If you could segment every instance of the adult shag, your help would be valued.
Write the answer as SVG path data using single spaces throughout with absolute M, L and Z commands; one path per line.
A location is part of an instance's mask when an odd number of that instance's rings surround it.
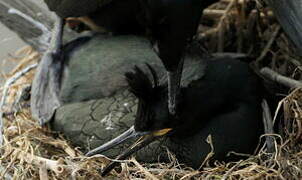
M 203 10 L 210 5 L 219 0 L 87 0 L 83 1 L 77 0 L 44 0 L 50 10 L 54 11 L 58 16 L 50 48 L 44 56 L 37 72 L 33 85 L 31 108 L 33 113 L 33 117 L 39 120 L 43 124 L 50 120 L 56 108 L 60 106 L 60 102 L 58 95 L 60 84 L 60 74 L 63 68 L 61 50 L 62 45 L 63 27 L 65 20 L 71 17 L 77 17 L 81 21 L 92 29 L 98 31 L 110 31 L 114 33 L 138 33 L 143 29 L 152 40 L 154 44 L 155 48 L 167 71 L 168 81 L 168 103 L 169 113 L 174 116 L 177 112 L 179 88 L 183 66 L 183 54 L 187 45 L 192 39 L 196 32 Z
M 240 61 L 229 58 L 219 58 L 215 61 L 209 61 L 203 77 L 193 81 L 186 87 L 182 87 L 180 91 L 179 112 L 177 117 L 170 115 L 167 106 L 167 85 L 160 85 L 156 74 L 152 67 L 148 66 L 152 76 L 151 80 L 147 74 L 139 68 L 135 67 L 134 72 L 126 73 L 126 78 L 130 87 L 130 91 L 139 99 L 138 107 L 134 126 L 120 136 L 101 146 L 87 153 L 88 156 L 100 153 L 130 138 L 137 137 L 141 137 L 141 139 L 131 147 L 122 153 L 117 159 L 124 159 L 153 141 L 159 137 L 166 136 L 172 142 L 168 146 L 169 150 L 176 155 L 180 163 L 185 163 L 195 168 L 199 167 L 211 149 L 209 145 L 206 141 L 207 137 L 211 134 L 214 151 L 214 159 L 226 161 L 235 159 L 227 156 L 228 152 L 233 151 L 240 153 L 253 153 L 258 143 L 260 135 L 264 133 L 262 119 L 262 112 L 261 103 L 263 96 L 263 89 L 262 84 L 258 77 L 250 68 L 248 64 Z M 113 161 L 103 172 L 104 176 L 117 164 Z

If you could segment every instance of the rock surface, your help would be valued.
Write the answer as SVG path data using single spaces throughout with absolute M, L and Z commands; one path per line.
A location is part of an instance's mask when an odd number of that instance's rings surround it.
M 117 136 L 134 124 L 137 100 L 127 89 L 127 85 L 124 77 L 124 73 L 131 70 L 135 64 L 145 69 L 145 63 L 151 64 L 157 71 L 162 82 L 165 81 L 164 76 L 165 71 L 158 57 L 151 48 L 149 41 L 141 37 L 129 36 L 119 36 L 98 35 L 79 38 L 69 43 L 65 48 L 65 61 L 66 66 L 62 82 L 61 97 L 65 105 L 57 110 L 52 126 L 53 129 L 61 132 L 77 146 L 82 147 L 84 151 L 94 148 Z M 189 82 L 202 76 L 204 66 L 197 56 L 191 55 L 186 58 L 186 62 L 182 84 L 185 85 Z M 142 150 L 136 156 L 138 160 L 142 160 L 146 162 L 156 161 L 161 153 L 165 152 L 164 145 L 158 146 L 159 142 L 155 142 Z M 112 157 L 116 156 L 125 146 L 128 146 L 133 142 L 129 141 L 128 143 L 117 147 L 104 154 Z
M 124 80 L 124 73 L 131 70 L 135 65 L 144 66 L 144 63 L 149 63 L 158 70 L 158 73 L 162 75 L 164 70 L 159 59 L 155 53 L 151 50 L 149 41 L 143 38 L 132 36 L 119 36 L 99 35 L 97 36 L 80 38 L 68 44 L 65 49 L 67 53 L 65 61 L 67 66 L 65 70 L 62 86 L 61 97 L 64 103 L 67 103 L 83 101 L 111 96 L 118 90 L 125 88 L 127 86 Z

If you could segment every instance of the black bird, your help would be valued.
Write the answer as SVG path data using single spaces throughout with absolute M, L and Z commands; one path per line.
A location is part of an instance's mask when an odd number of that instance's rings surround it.
M 183 57 L 186 46 L 192 39 L 196 32 L 203 10 L 210 5 L 218 1 L 219 0 L 141 0 L 144 10 L 146 21 L 146 26 L 150 32 L 158 54 L 164 65 L 167 71 L 168 81 L 168 104 L 170 115 L 176 115 L 178 102 L 177 101 L 179 92 L 182 70 L 184 61 Z
M 50 64 L 56 64 L 49 67 L 55 70 L 49 70 L 45 67 L 40 67 L 36 76 L 41 76 L 41 78 L 35 78 L 33 85 L 34 88 L 31 106 L 32 107 L 33 117 L 40 120 L 42 125 L 51 119 L 52 113 L 46 111 L 54 111 L 55 106 L 59 106 L 60 102 L 47 102 L 53 99 L 59 99 L 56 95 L 60 85 L 55 82 L 49 82 L 54 84 L 53 87 L 46 82 L 40 81 L 59 81 L 62 65 L 57 65 L 60 63 L 63 31 L 64 18 L 75 17 L 94 30 L 103 32 L 108 31 L 119 34 L 128 33 L 138 34 L 145 30 L 156 45 L 158 54 L 164 65 L 167 71 L 168 79 L 168 105 L 170 114 L 175 115 L 178 102 L 177 102 L 183 65 L 183 54 L 187 45 L 192 39 L 196 32 L 203 9 L 219 0 L 88 0 L 84 1 L 78 0 L 44 0 L 50 10 L 54 11 L 59 17 L 56 24 L 53 37 L 52 45 L 42 60 L 42 64 L 46 66 Z M 48 90 L 50 95 L 44 95 Z M 51 76 L 56 77 L 47 77 L 47 73 Z M 48 62 L 43 64 L 47 60 Z
M 263 90 L 261 82 L 247 64 L 243 62 L 229 58 L 220 58 L 216 61 L 208 61 L 204 77 L 198 79 L 193 81 L 186 87 L 182 87 L 180 91 L 179 114 L 177 117 L 170 115 L 167 106 L 167 85 L 159 85 L 155 71 L 149 66 L 148 66 L 152 75 L 153 82 L 149 79 L 147 74 L 137 67 L 131 72 L 125 75 L 130 87 L 130 91 L 139 99 L 137 114 L 134 126 L 120 136 L 101 146 L 87 153 L 88 156 L 102 152 L 130 138 L 137 137 L 142 137 L 141 140 L 123 153 L 116 159 L 123 159 L 159 137 L 164 136 L 168 137 L 169 142 L 167 146 L 177 156 L 179 161 L 187 164 L 197 169 L 203 160 L 211 150 L 210 146 L 205 141 L 207 137 L 211 134 L 215 153 L 214 159 L 227 161 L 235 159 L 226 156 L 229 151 L 233 151 L 241 153 L 253 153 L 258 143 L 259 138 L 263 131 L 261 102 L 263 97 Z M 104 175 L 113 168 L 116 163 L 111 163 L 103 172 Z

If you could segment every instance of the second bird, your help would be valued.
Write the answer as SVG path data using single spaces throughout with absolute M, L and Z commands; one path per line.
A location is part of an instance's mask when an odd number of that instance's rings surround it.
M 104 32 L 108 31 L 117 34 L 137 34 L 141 33 L 149 37 L 156 50 L 156 51 L 167 71 L 168 83 L 168 101 L 169 113 L 173 116 L 177 114 L 178 96 L 180 87 L 180 83 L 183 66 L 183 55 L 186 47 L 196 33 L 201 16 L 204 9 L 219 0 L 88 0 L 84 1 L 74 0 L 44 0 L 50 10 L 54 11 L 59 17 L 57 24 L 59 24 L 55 30 L 54 36 L 62 36 L 62 29 L 66 19 L 75 19 L 80 21 L 93 30 Z M 62 43 L 62 37 L 53 42 L 60 48 Z M 57 53 L 61 52 L 56 50 L 53 57 L 59 57 Z M 47 122 L 41 122 L 42 125 Z

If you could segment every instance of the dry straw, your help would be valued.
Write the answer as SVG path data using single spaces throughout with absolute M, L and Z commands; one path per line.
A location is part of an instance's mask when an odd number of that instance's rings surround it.
M 5 87 L 1 87 L 1 92 L 7 89 L 6 93 L 0 95 L 6 100 L 2 108 L 4 113 L 3 138 L 3 145 L 0 150 L 1 155 L 0 162 L 0 179 L 101 179 L 99 172 L 109 161 L 106 157 L 98 156 L 87 158 L 77 148 L 72 146 L 61 136 L 46 128 L 41 128 L 38 123 L 32 120 L 27 101 L 22 101 L 21 95 L 32 82 L 34 72 L 31 68 Z M 302 136 L 302 89 L 297 89 L 285 95 L 278 108 L 281 113 L 281 118 L 284 125 L 283 134 L 270 136 L 276 140 L 273 146 L 276 153 L 272 154 L 266 153 L 266 149 L 261 147 L 258 153 L 243 160 L 226 164 L 217 162 L 215 166 L 209 167 L 206 162 L 200 170 L 194 170 L 179 164 L 171 153 L 171 162 L 167 164 L 158 163 L 152 164 L 141 164 L 133 158 L 122 163 L 122 171 L 112 171 L 110 176 L 125 179 L 302 179 L 302 148 L 300 143 Z M 289 42 L 274 18 L 270 10 L 263 7 L 261 11 L 248 8 L 250 1 L 223 0 L 206 11 L 205 18 L 214 22 L 207 30 L 199 34 L 197 38 L 202 39 L 207 47 L 215 52 L 220 51 L 244 52 L 255 57 L 259 64 L 264 63 L 274 70 L 288 77 L 294 77 L 299 80 L 301 75 L 300 62 L 294 56 Z M 7 77 L 12 77 L 27 68 L 32 66 L 39 60 L 40 55 L 29 47 L 18 53 L 19 65 Z M 265 62 L 268 58 L 269 62 Z

